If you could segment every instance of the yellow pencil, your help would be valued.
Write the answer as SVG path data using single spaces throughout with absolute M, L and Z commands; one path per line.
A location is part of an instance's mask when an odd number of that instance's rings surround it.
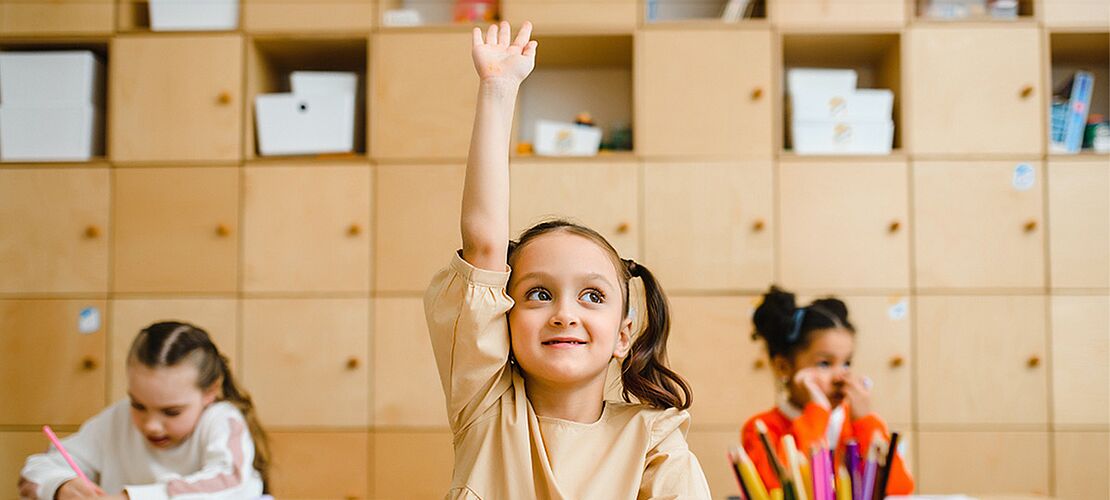
M 841 465 L 836 472 L 836 496 L 837 500 L 852 500 L 852 495 L 851 484 L 847 468 L 843 465 Z
M 798 458 L 799 454 L 794 439 L 792 435 L 787 434 L 782 439 L 786 457 L 788 472 L 791 476 L 793 481 L 792 485 L 794 487 L 797 500 L 808 500 L 812 495 L 807 495 L 806 486 L 802 484 L 803 479 Z
M 732 446 L 732 452 L 739 460 L 741 476 L 752 500 L 772 500 L 754 464 L 742 446 Z
M 799 451 L 797 453 L 797 457 L 800 473 L 808 498 L 813 498 L 817 500 L 814 496 L 813 489 L 813 484 L 811 476 L 810 467 L 807 459 L 804 454 Z
M 770 496 L 771 500 L 784 500 L 784 496 L 782 488 L 775 488 L 770 491 Z

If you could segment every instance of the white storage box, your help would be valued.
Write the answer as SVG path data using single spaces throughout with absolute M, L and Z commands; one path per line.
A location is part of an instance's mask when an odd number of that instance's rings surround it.
M 826 95 L 843 95 L 855 91 L 858 77 L 855 70 L 847 69 L 791 68 L 787 72 L 787 93 L 791 95 L 796 94 L 814 93 Z
M 892 120 L 882 121 L 842 121 L 825 120 L 821 121 L 794 121 L 791 131 L 793 150 L 799 154 L 890 154 L 893 141 L 894 124 Z
M 238 0 L 149 0 L 149 6 L 151 31 L 194 31 L 233 30 L 238 27 L 239 7 Z
M 304 71 L 293 71 L 290 76 L 292 94 L 300 95 L 336 94 L 341 93 L 356 94 L 358 78 L 356 73 L 348 72 Z
M 791 94 L 791 102 L 792 120 L 799 121 L 837 120 L 842 121 L 883 121 L 891 119 L 893 103 L 893 91 L 885 89 L 864 89 L 852 91 L 846 94 L 827 94 L 812 92 Z
M 102 122 L 99 109 L 92 104 L 52 107 L 8 105 L 0 105 L 0 161 L 86 161 L 103 153 L 103 132 L 100 128 Z
M 347 93 L 314 95 L 266 94 L 257 96 L 255 102 L 255 112 L 258 146 L 261 155 L 286 155 L 353 152 L 354 138 L 355 95 Z
M 103 102 L 104 88 L 104 67 L 91 51 L 49 51 L 45 52 L 0 52 L 0 105 L 74 105 L 99 104 Z
M 537 155 L 552 156 L 594 156 L 598 154 L 602 137 L 602 130 L 596 127 L 580 125 L 572 123 L 558 122 L 546 120 L 536 120 L 534 142 L 534 151 Z

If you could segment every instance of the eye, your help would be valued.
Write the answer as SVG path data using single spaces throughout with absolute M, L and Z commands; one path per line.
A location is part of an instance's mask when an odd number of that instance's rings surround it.
M 846 367 L 849 368 L 852 366 L 852 362 L 853 361 L 849 360 L 844 363 L 845 368 Z
M 590 289 L 585 291 L 584 291 L 580 297 L 580 300 L 584 300 L 588 302 L 595 303 L 599 304 L 604 302 L 604 294 L 597 290 Z
M 145 411 L 145 407 L 135 402 L 131 402 L 131 408 L 138 411 Z
M 816 366 L 822 368 L 828 368 L 832 365 L 826 360 L 822 360 L 822 361 L 817 362 Z
M 172 409 L 170 410 L 164 410 L 163 412 L 166 416 L 173 417 L 177 416 L 181 414 L 181 411 L 176 409 Z
M 551 295 L 548 291 L 541 288 L 536 288 L 528 291 L 525 296 L 525 299 L 531 301 L 548 301 L 552 300 Z

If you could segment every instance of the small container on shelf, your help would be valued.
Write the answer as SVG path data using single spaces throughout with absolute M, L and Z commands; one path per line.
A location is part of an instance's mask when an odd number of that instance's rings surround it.
M 103 154 L 104 135 L 103 124 L 104 65 L 92 51 L 86 50 L 0 52 L 0 161 L 23 161 L 36 162 L 59 161 L 86 161 Z
M 575 123 L 566 123 L 547 120 L 536 120 L 533 150 L 535 154 L 543 156 L 594 156 L 598 154 L 602 137 L 602 131 L 595 126 Z
M 1110 95 L 1107 91 L 1107 83 L 1110 79 L 1110 34 L 1103 32 L 1061 32 L 1048 34 L 1051 67 L 1050 84 L 1054 90 L 1048 112 L 1050 126 L 1049 153 L 1054 154 L 1107 153 L 1106 140 L 1097 140 L 1099 130 L 1104 128 L 1099 126 L 1110 113 Z
M 238 27 L 239 17 L 239 0 L 149 0 L 149 13 L 150 27 L 152 31 L 210 31 L 233 30 Z
M 892 118 L 893 92 L 885 89 L 856 89 L 857 73 L 849 69 L 795 68 L 787 72 L 791 138 L 794 151 L 800 154 L 890 154 L 893 142 L 894 124 Z
M 261 94 L 256 96 L 255 105 L 259 153 L 264 156 L 353 152 L 357 77 L 356 73 L 297 71 L 290 76 L 292 93 Z
M 646 23 L 674 22 L 700 20 L 716 20 L 733 23 L 746 19 L 757 19 L 766 17 L 765 0 L 647 0 L 645 8 Z

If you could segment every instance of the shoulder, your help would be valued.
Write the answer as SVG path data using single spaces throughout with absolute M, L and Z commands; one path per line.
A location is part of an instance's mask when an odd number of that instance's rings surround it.
M 607 401 L 609 421 L 633 422 L 642 426 L 649 434 L 649 448 L 653 448 L 669 436 L 676 433 L 684 437 L 688 431 L 690 422 L 690 415 L 688 411 L 674 408 L 660 409 L 645 404 Z
M 196 431 L 199 435 L 207 437 L 224 436 L 231 434 L 249 433 L 245 419 L 241 411 L 232 403 L 225 401 L 218 401 L 208 406 L 202 413 L 197 425 Z

